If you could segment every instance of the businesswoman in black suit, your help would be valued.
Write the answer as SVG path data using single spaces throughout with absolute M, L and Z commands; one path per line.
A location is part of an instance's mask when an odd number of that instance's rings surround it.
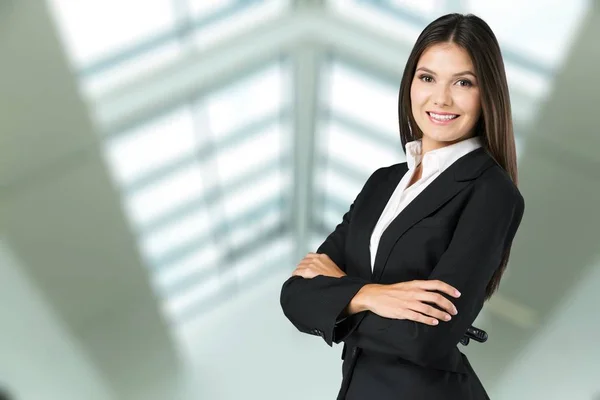
M 338 399 L 357 400 L 371 399 L 468 400 L 488 399 L 487 394 L 464 354 L 456 346 L 480 312 L 484 303 L 497 289 L 508 261 L 511 245 L 524 213 L 524 201 L 517 187 L 516 155 L 507 82 L 498 42 L 488 25 L 476 16 L 451 14 L 439 18 L 426 27 L 417 40 L 406 64 L 399 92 L 400 137 L 407 156 L 407 162 L 380 168 L 371 175 L 339 224 L 318 249 L 305 257 L 282 287 L 280 301 L 285 315 L 301 332 L 321 336 L 328 345 L 344 342 L 342 371 L 343 377 Z

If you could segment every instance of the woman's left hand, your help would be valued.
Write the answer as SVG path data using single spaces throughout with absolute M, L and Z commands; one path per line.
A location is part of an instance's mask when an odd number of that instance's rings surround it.
M 315 276 L 320 275 L 339 278 L 346 275 L 329 257 L 327 254 L 312 253 L 308 253 L 300 262 L 292 274 L 294 276 L 301 276 L 308 279 L 314 278 Z

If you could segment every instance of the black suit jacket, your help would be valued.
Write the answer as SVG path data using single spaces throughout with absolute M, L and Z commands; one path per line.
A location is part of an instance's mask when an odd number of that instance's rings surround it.
M 500 263 L 505 250 L 510 248 L 524 211 L 524 199 L 507 174 L 482 147 L 462 157 L 446 169 L 397 216 L 383 233 L 376 255 L 373 272 L 370 265 L 370 236 L 389 198 L 408 168 L 406 162 L 378 169 L 369 178 L 340 223 L 316 251 L 327 254 L 348 276 L 340 278 L 318 276 L 312 279 L 293 276 L 283 284 L 280 301 L 284 314 L 301 332 L 322 336 L 327 344 L 344 342 L 342 371 L 343 379 L 338 398 L 347 400 L 386 399 L 452 400 L 489 399 L 465 355 L 456 346 L 482 309 L 487 285 Z M 456 306 L 459 313 L 448 322 L 442 321 L 435 327 L 412 321 L 383 318 L 369 311 L 362 312 L 341 320 L 340 315 L 361 287 L 368 283 L 388 284 L 407 281 L 435 279 L 443 281 L 457 288 L 463 294 L 457 299 L 447 296 Z

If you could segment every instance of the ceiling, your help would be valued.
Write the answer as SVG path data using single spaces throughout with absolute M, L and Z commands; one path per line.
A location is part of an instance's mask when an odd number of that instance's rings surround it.
M 212 1 L 155 0 L 146 4 L 142 13 L 136 3 L 51 0 L 51 4 L 67 54 L 96 123 L 105 159 L 120 193 L 124 210 L 157 291 L 164 300 L 166 313 L 174 319 L 196 314 L 205 302 L 213 308 L 215 299 L 255 272 L 261 256 L 250 251 L 301 254 L 314 247 L 334 227 L 368 175 L 378 167 L 404 160 L 397 138 L 396 100 L 400 73 L 413 41 L 427 22 L 449 10 L 484 14 L 501 39 L 511 85 L 519 149 L 541 102 L 550 90 L 554 73 L 562 63 L 577 24 L 588 4 L 575 1 L 557 11 L 536 1 L 520 7 L 517 19 L 526 20 L 543 12 L 547 22 L 536 26 L 537 35 L 529 35 L 527 24 L 506 24 L 505 15 L 511 12 L 508 4 L 498 5 L 474 1 L 272 1 L 232 0 Z M 551 34 L 555 46 L 540 45 Z M 559 30 L 554 23 L 558 17 L 562 21 Z
M 132 310 L 153 294 L 159 297 L 163 316 L 172 326 L 198 316 L 272 273 L 316 248 L 337 223 L 372 170 L 404 160 L 397 134 L 396 100 L 400 76 L 416 35 L 435 17 L 451 11 L 474 12 L 488 21 L 500 40 L 508 75 L 516 128 L 521 188 L 526 200 L 526 214 L 500 294 L 486 308 L 494 315 L 486 322 L 500 340 L 488 344 L 497 351 L 497 362 L 488 362 L 482 373 L 496 376 L 553 311 L 571 285 L 597 257 L 599 191 L 590 191 L 590 180 L 598 181 L 598 162 L 589 120 L 592 91 L 580 77 L 592 74 L 599 58 L 583 64 L 573 55 L 590 53 L 584 38 L 598 37 L 589 1 L 531 2 L 364 0 L 299 1 L 247 0 L 157 0 L 146 2 L 142 13 L 137 2 L 48 0 L 60 42 L 39 34 L 22 50 L 22 41 L 7 42 L 6 47 L 22 55 L 6 66 L 13 72 L 1 81 L 5 93 L 13 94 L 0 117 L 17 135 L 2 137 L 8 167 L 0 169 L 7 235 L 38 281 L 48 285 L 49 296 L 79 332 L 93 332 L 95 315 L 112 315 L 116 303 L 130 301 Z M 546 251 L 571 240 L 575 230 L 582 238 L 555 255 Z M 529 290 L 540 275 L 546 276 L 549 293 Z M 583 191 L 574 216 L 560 211 Z M 33 16 L 20 29 L 41 25 Z M 43 264 L 60 265 L 51 275 Z M 576 104 L 573 111 L 565 115 L 564 107 Z M 129 314 L 114 317 L 115 325 Z M 142 278 L 151 290 L 142 289 Z

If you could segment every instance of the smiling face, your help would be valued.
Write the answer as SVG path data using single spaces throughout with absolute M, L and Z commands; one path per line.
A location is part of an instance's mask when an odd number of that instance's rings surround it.
M 441 43 L 433 45 L 425 50 L 418 61 L 411 85 L 410 93 L 412 114 L 418 126 L 423 133 L 423 148 L 424 152 L 452 144 L 473 136 L 475 126 L 481 115 L 481 107 L 479 86 L 472 61 L 467 51 L 453 43 Z

